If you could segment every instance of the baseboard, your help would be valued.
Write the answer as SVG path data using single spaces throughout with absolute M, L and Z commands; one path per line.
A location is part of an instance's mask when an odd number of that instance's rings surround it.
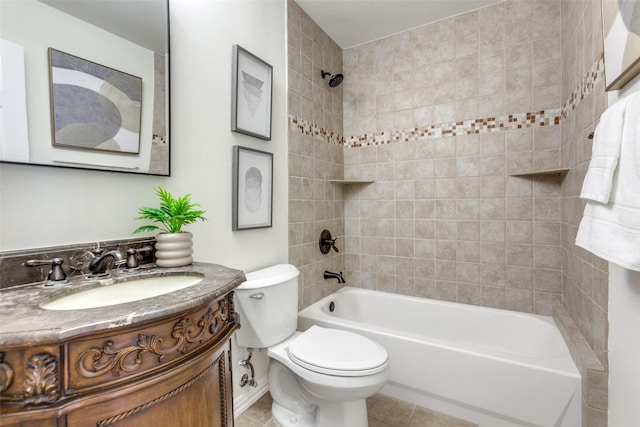
M 236 418 L 240 415 L 247 409 L 251 406 L 265 394 L 268 392 L 268 383 L 267 378 L 257 379 L 259 385 L 255 387 L 247 386 L 250 390 L 242 394 L 233 400 L 234 412 L 234 418 Z

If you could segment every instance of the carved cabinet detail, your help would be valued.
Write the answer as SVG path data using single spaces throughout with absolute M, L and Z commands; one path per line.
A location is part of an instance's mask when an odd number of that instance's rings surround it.
M 108 329 L 60 343 L 39 344 L 20 348 L 2 348 L 0 355 L 0 426 L 41 426 L 72 427 L 116 425 L 120 427 L 132 426 L 213 427 L 233 425 L 230 340 L 237 327 L 233 305 L 233 291 L 215 300 L 190 310 L 145 323 Z

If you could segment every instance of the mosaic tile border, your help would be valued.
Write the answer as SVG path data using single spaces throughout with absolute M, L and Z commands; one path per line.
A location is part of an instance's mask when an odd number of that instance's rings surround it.
M 331 144 L 340 145 L 344 145 L 344 137 L 332 131 L 330 131 L 320 127 L 309 121 L 290 115 L 288 117 L 289 129 L 298 131 L 303 135 L 312 136 Z
M 560 124 L 560 109 L 555 109 L 548 111 L 541 111 L 507 115 L 499 117 L 493 117 L 433 125 L 425 127 L 418 127 L 390 132 L 391 133 L 382 132 L 371 135 L 353 136 L 345 139 L 345 148 L 354 148 L 363 146 L 380 145 L 398 142 L 417 142 L 425 139 L 458 136 L 526 128 L 537 126 L 551 126 Z
M 555 109 L 524 113 L 438 124 L 428 126 L 353 136 L 346 137 L 318 126 L 311 122 L 292 115 L 288 115 L 289 129 L 299 132 L 304 135 L 312 136 L 331 144 L 340 145 L 346 148 L 356 148 L 366 146 L 382 145 L 399 142 L 416 142 L 430 138 L 437 138 L 485 133 L 534 127 L 539 126 L 553 126 L 558 125 L 593 91 L 595 87 L 604 77 L 604 56 L 603 54 L 593 63 L 589 71 L 578 84 L 562 107 Z
M 551 126 L 560 124 L 560 115 L 561 111 L 559 108 L 548 111 L 531 112 L 478 119 L 474 119 L 392 131 L 357 136 L 343 137 L 335 133 L 319 127 L 308 121 L 289 115 L 289 130 L 297 130 L 302 134 L 316 137 L 330 143 L 344 146 L 346 148 L 355 148 L 364 146 L 381 145 L 399 142 L 417 142 L 425 139 L 457 136 L 526 128 L 537 126 Z
M 570 111 L 575 110 L 578 105 L 593 91 L 595 87 L 605 76 L 605 70 L 604 53 L 602 53 L 596 61 L 592 65 L 588 72 L 578 84 L 578 86 L 573 90 L 568 99 L 563 106 L 561 115 L 562 119 L 566 119 Z

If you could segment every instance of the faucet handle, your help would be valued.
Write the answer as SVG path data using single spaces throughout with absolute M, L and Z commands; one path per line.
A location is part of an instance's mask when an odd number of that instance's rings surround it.
M 45 286 L 50 286 L 56 283 L 67 283 L 66 274 L 63 269 L 62 265 L 64 261 L 62 258 L 53 258 L 50 260 L 28 260 L 25 264 L 25 266 L 30 267 L 49 265 L 51 266 L 47 279 L 50 282 Z
M 152 246 L 146 246 L 141 248 L 130 248 L 126 250 L 127 257 L 126 260 L 126 268 L 123 270 L 126 272 L 132 272 L 137 270 L 139 266 L 138 260 L 136 254 L 140 252 L 147 252 L 152 250 Z
M 137 250 L 133 248 L 130 248 L 126 250 L 127 255 L 126 262 L 126 267 L 124 271 L 128 272 L 132 272 L 138 269 L 139 266 L 138 261 L 136 256 L 137 252 Z

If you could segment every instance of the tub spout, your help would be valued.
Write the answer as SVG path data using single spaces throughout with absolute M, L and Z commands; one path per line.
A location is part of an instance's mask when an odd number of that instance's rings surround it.
M 342 272 L 336 273 L 328 271 L 325 271 L 324 274 L 324 279 L 337 279 L 338 283 L 345 283 L 345 281 L 343 277 Z

